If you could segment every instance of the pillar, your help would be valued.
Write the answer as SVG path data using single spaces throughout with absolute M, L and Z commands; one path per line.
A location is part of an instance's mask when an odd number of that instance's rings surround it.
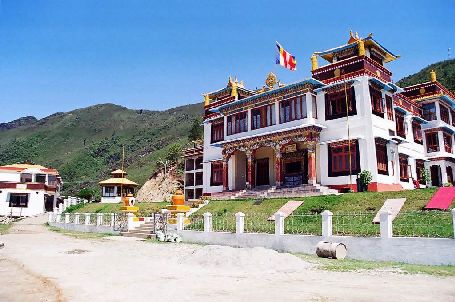
M 276 147 L 278 148 L 275 148 L 275 177 L 276 187 L 280 187 L 282 184 L 282 172 L 281 174 L 282 168 L 282 157 L 280 147 Z
M 207 212 L 203 214 L 204 220 L 204 232 L 212 232 L 213 229 L 212 224 L 212 214 L 208 212 Z
M 99 226 L 103 224 L 103 213 L 97 213 L 97 226 Z
M 254 187 L 254 177 L 255 173 L 254 168 L 254 156 L 253 151 L 248 151 L 246 152 L 247 160 L 247 189 L 250 189 Z
M 223 191 L 227 191 L 229 189 L 228 184 L 228 163 L 229 159 L 228 157 L 223 159 L 223 176 L 222 174 L 223 180 Z
M 330 237 L 332 236 L 333 228 L 332 220 L 333 214 L 331 211 L 327 210 L 326 210 L 321 213 L 322 219 L 322 236 L 325 237 Z
M 392 227 L 392 215 L 390 211 L 384 211 L 380 213 L 380 234 L 381 238 L 392 238 L 393 234 Z
M 244 213 L 240 212 L 239 212 L 235 214 L 236 222 L 236 234 L 240 234 L 244 233 L 245 215 Z
M 128 231 L 129 231 L 134 229 L 134 219 L 135 215 L 132 213 L 127 213 L 127 227 Z
M 184 228 L 184 220 L 185 218 L 184 213 L 177 213 L 176 218 L 176 227 L 177 231 L 182 231 Z
M 80 214 L 79 213 L 75 213 L 74 222 L 74 224 L 80 224 Z
M 90 223 L 90 215 L 92 214 L 88 213 L 83 214 L 85 215 L 84 225 L 85 223 L 85 225 L 89 225 Z
M 282 212 L 278 212 L 274 214 L 275 220 L 275 235 L 284 235 L 284 215 Z
M 315 150 L 313 149 L 308 149 L 307 155 L 308 157 L 308 184 L 316 184 L 316 161 Z
M 51 211 L 48 215 L 48 223 L 50 223 L 54 222 L 54 215 Z
M 70 214 L 69 213 L 65 213 L 65 224 L 69 224 L 70 218 Z

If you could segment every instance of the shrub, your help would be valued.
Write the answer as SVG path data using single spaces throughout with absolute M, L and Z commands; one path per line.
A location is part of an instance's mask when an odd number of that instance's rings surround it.
M 368 191 L 368 186 L 370 183 L 372 179 L 371 171 L 365 170 L 358 175 L 358 180 L 360 188 L 359 188 L 360 190 L 358 191 Z

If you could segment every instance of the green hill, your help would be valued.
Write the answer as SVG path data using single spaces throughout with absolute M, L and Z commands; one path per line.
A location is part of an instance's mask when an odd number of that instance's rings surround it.
M 401 87 L 405 87 L 421 83 L 430 81 L 430 71 L 435 69 L 437 76 L 437 80 L 452 92 L 455 92 L 455 59 L 447 60 L 435 63 L 430 65 L 418 72 L 412 75 L 405 77 L 396 83 Z
M 202 104 L 195 104 L 183 106 L 164 111 L 133 110 L 113 104 L 101 104 L 64 113 L 57 113 L 45 118 L 38 120 L 28 117 L 26 122 L 21 121 L 8 123 L 9 127 L 5 126 L 0 129 L 0 165 L 20 162 L 26 160 L 53 167 L 59 170 L 65 183 L 65 192 L 74 194 L 82 187 L 97 187 L 97 182 L 107 177 L 111 169 L 118 168 L 121 161 L 122 145 L 125 145 L 125 166 L 129 174 L 129 178 L 141 184 L 145 182 L 152 173 L 156 167 L 156 159 L 165 157 L 170 146 L 175 143 L 182 145 L 186 144 L 188 134 L 195 118 L 202 115 L 203 108 Z

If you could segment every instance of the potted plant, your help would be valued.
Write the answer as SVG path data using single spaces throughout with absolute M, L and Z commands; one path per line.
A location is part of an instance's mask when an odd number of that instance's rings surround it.
M 359 192 L 364 192 L 368 191 L 368 186 L 370 183 L 372 179 L 371 171 L 365 170 L 360 173 L 359 174 L 357 179 L 358 189 Z

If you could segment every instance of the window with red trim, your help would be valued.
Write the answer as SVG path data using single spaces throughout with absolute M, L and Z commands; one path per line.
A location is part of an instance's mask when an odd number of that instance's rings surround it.
M 317 112 L 317 105 L 316 96 L 314 95 L 312 95 L 312 112 L 313 118 L 317 119 L 316 118 L 318 117 Z
M 422 136 L 421 124 L 418 122 L 414 120 L 412 123 L 412 127 L 414 140 L 415 143 L 421 144 L 423 143 Z
M 377 139 L 376 144 L 376 153 L 377 165 L 378 173 L 388 175 L 388 162 L 387 149 L 386 142 L 378 141 Z
M 448 124 L 450 124 L 450 119 L 449 117 L 450 113 L 448 108 L 442 105 L 440 105 L 440 112 L 441 120 Z
M 444 146 L 445 151 L 449 153 L 452 153 L 452 135 L 451 135 L 447 133 L 443 132 Z
M 227 119 L 227 135 L 231 135 L 239 133 L 248 131 L 248 125 L 247 112 L 241 112 L 236 114 L 228 116 Z
M 213 122 L 211 126 L 211 143 L 219 142 L 220 141 L 224 140 L 224 122 L 222 119 L 221 121 Z
M 285 100 L 280 102 L 280 123 L 284 123 L 305 118 L 307 117 L 307 112 L 305 96 L 300 96 L 291 99 Z
M 373 114 L 383 118 L 384 116 L 384 109 L 382 95 L 381 91 L 370 85 L 369 88 L 371 101 L 372 111 Z
M 221 162 L 212 162 L 211 165 L 211 186 L 215 186 L 222 185 L 223 183 L 223 178 L 222 180 L 223 174 L 223 163 Z
M 435 120 L 436 120 L 436 108 L 435 103 L 428 103 L 422 105 L 423 113 L 423 118 L 428 121 Z
M 408 160 L 408 156 L 403 154 L 399 154 L 399 158 L 400 174 L 400 180 L 403 181 L 408 181 L 409 179 L 409 173 Z
M 251 125 L 253 130 L 256 129 L 267 127 L 275 124 L 275 105 L 273 104 L 269 104 L 271 105 L 268 105 L 257 108 L 251 110 Z
M 439 150 L 439 147 L 438 132 L 428 132 L 430 133 L 426 133 L 426 139 L 427 153 L 436 152 L 440 151 Z
M 393 102 L 392 97 L 391 97 L 387 95 L 385 97 L 386 100 L 387 116 L 388 119 L 393 121 L 394 120 L 393 113 Z
M 397 135 L 403 138 L 406 138 L 405 127 L 404 114 L 403 114 L 400 112 L 396 111 L 395 113 L 396 125 L 396 129 Z
M 326 104 L 325 108 L 326 120 L 330 120 L 339 118 L 344 117 L 348 114 L 349 116 L 356 115 L 356 104 L 354 87 L 351 87 L 346 90 L 346 94 L 344 88 L 335 92 L 325 93 L 325 104 Z M 347 99 L 348 109 L 347 111 L 346 104 L 346 96 L 347 94 Z
M 352 140 L 350 146 L 350 151 L 348 141 L 329 144 L 328 148 L 329 176 L 336 176 L 349 175 L 349 158 L 351 158 L 351 168 L 352 176 L 360 172 L 358 144 L 356 140 Z M 349 153 L 352 155 L 349 157 Z

